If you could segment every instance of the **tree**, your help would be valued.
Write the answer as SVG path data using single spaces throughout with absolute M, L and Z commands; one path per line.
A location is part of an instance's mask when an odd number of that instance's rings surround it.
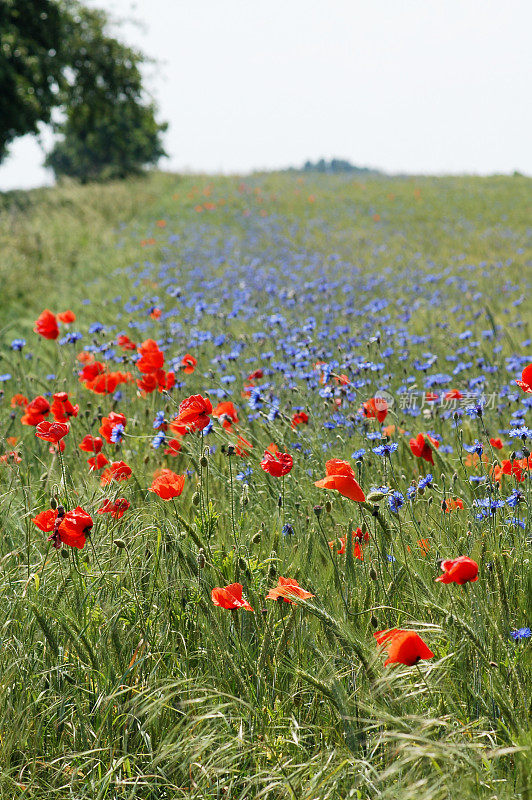
M 89 10 L 69 0 L 65 13 L 69 58 L 62 94 L 64 118 L 54 127 L 61 137 L 47 157 L 45 164 L 53 169 L 56 176 L 67 175 L 84 181 L 92 179 L 122 178 L 141 171 L 143 167 L 155 163 L 165 154 L 160 136 L 167 126 L 155 120 L 156 106 L 146 97 L 143 87 L 140 66 L 145 60 L 143 54 L 121 43 L 108 33 L 108 18 L 105 12 Z
M 8 146 L 16 137 L 31 133 L 38 133 L 39 122 L 46 123 L 50 121 L 52 109 L 57 102 L 63 70 L 64 43 L 63 17 L 56 3 L 51 0 L 0 0 L 0 161 L 6 156 Z

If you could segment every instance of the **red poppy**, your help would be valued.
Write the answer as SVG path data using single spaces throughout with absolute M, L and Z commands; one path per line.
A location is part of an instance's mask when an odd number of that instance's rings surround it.
M 162 313 L 161 309 L 157 308 L 154 308 L 150 313 L 150 317 L 154 319 L 158 319 L 161 317 Z
M 26 406 L 24 415 L 21 418 L 21 423 L 25 425 L 35 426 L 42 422 L 49 413 L 50 411 L 50 403 L 42 396 L 37 396 Z
M 526 393 L 532 393 L 532 363 L 523 369 L 522 374 L 521 380 L 516 380 L 516 384 Z
M 363 533 L 362 529 L 359 526 L 356 531 L 352 531 L 352 541 L 354 544 L 353 556 L 359 560 L 364 560 L 362 550 L 360 546 L 360 542 L 369 542 L 369 533 Z M 341 548 L 337 550 L 337 555 L 342 555 L 345 553 L 347 536 L 344 536 L 329 542 L 330 549 L 334 549 L 339 544 Z
M 408 630 L 392 629 L 393 630 L 377 632 L 374 635 L 379 645 L 381 643 L 388 652 L 388 657 L 384 664 L 385 667 L 396 662 L 408 666 L 412 666 L 417 664 L 421 660 L 431 659 L 435 656 L 416 632 Z
M 0 458 L 0 462 L 7 463 L 10 459 L 16 463 L 21 463 L 22 459 L 19 454 L 15 451 L 11 451 L 1 455 Z
M 138 347 L 138 351 L 142 357 L 135 363 L 141 373 L 152 373 L 163 367 L 164 362 L 164 353 L 161 352 L 156 342 L 152 339 L 148 339 Z
M 420 432 L 415 439 L 411 437 L 409 444 L 411 450 L 414 456 L 421 458 L 434 465 L 433 452 L 430 446 L 429 441 L 434 447 L 439 448 L 439 442 L 427 434 L 426 437 Z
M 167 442 L 167 446 L 165 450 L 165 455 L 177 456 L 181 450 L 182 446 L 181 440 L 177 438 L 173 438 Z
M 39 316 L 35 323 L 34 331 L 47 339 L 54 340 L 58 338 L 59 334 L 59 330 L 56 317 L 50 310 L 45 309 Z
M 284 578 L 283 576 L 279 577 L 278 585 L 270 590 L 266 596 L 266 599 L 270 599 L 277 600 L 282 599 L 286 602 L 293 603 L 291 598 L 295 598 L 305 600 L 314 597 L 315 595 L 301 588 L 295 579 Z
M 120 381 L 119 377 L 119 373 L 109 372 L 99 373 L 92 381 L 85 382 L 85 387 L 96 394 L 112 394 L 116 389 Z
M 381 423 L 383 423 L 388 413 L 388 405 L 385 399 L 381 397 L 374 398 L 370 398 L 368 401 L 364 402 L 362 407 L 364 416 L 367 418 L 376 418 Z
M 277 478 L 287 475 L 291 470 L 293 466 L 293 458 L 289 453 L 273 452 L 268 449 L 264 453 L 263 460 L 259 463 L 262 469 L 273 477 Z
M 308 424 L 309 419 L 308 415 L 304 412 L 296 412 L 292 418 L 291 426 L 294 430 L 299 424 Z
M 235 454 L 243 457 L 247 456 L 253 448 L 253 445 L 240 434 L 237 439 Z
M 231 401 L 225 401 L 218 404 L 212 413 L 215 418 L 217 418 L 225 429 L 230 431 L 232 427 L 232 423 L 238 423 L 238 417 L 236 409 Z
M 121 413 L 113 411 L 109 413 L 108 417 L 103 417 L 101 423 L 99 430 L 99 432 L 108 443 L 113 443 L 111 436 L 114 428 L 118 425 L 126 426 L 127 422 L 127 419 L 125 415 Z
M 456 510 L 463 510 L 464 507 L 462 498 L 449 498 L 445 500 L 445 504 L 446 508 L 445 509 L 446 513 L 450 513 Z
M 357 502 L 365 502 L 365 495 L 355 478 L 354 471 L 348 462 L 335 459 L 326 462 L 326 477 L 314 483 L 316 487 L 335 490 L 344 496 Z
M 451 389 L 445 394 L 444 399 L 447 401 L 452 399 L 456 399 L 458 400 L 463 398 L 463 396 L 461 392 L 457 389 Z
M 78 374 L 79 381 L 82 383 L 87 383 L 92 381 L 100 374 L 105 373 L 106 369 L 105 365 L 101 362 L 93 361 L 88 362 L 90 363 L 86 363 L 82 370 Z
M 502 440 L 499 438 L 490 438 L 489 442 L 494 449 L 503 449 L 504 446 Z
M 93 521 L 88 513 L 78 506 L 72 511 L 67 512 L 62 519 L 58 527 L 57 531 L 60 542 L 75 548 L 81 549 L 85 546 L 86 537 L 93 526 Z
M 199 431 L 206 427 L 209 423 L 210 419 L 208 415 L 212 413 L 212 405 L 209 399 L 205 398 L 198 394 L 189 397 L 182 401 L 179 407 L 176 422 L 184 425 L 190 431 Z
M 117 337 L 117 343 L 119 347 L 124 350 L 136 350 L 136 343 L 131 340 L 127 335 L 122 334 Z
M 103 444 L 102 438 L 90 435 L 86 435 L 82 440 L 79 445 L 80 449 L 85 452 L 91 452 L 98 453 L 102 450 Z
M 74 322 L 76 319 L 75 313 L 70 310 L 66 310 L 57 314 L 57 319 L 64 324 L 68 324 Z
M 46 532 L 50 532 L 54 530 L 56 520 L 58 514 L 57 510 L 48 509 L 41 512 L 34 517 L 32 521 L 41 531 Z
M 478 580 L 478 564 L 473 560 L 466 556 L 462 556 L 453 560 L 445 560 L 441 562 L 441 567 L 445 573 L 434 580 L 445 584 L 454 583 L 462 585 L 468 582 L 474 582 Z
M 96 455 L 86 460 L 90 468 L 90 472 L 102 470 L 109 462 L 109 461 L 103 453 L 97 453 Z
M 110 514 L 112 518 L 119 520 L 130 507 L 130 503 L 124 498 L 118 498 L 113 501 L 108 499 L 105 499 L 101 508 L 96 512 L 99 514 Z
M 192 374 L 196 367 L 197 363 L 197 359 L 190 354 L 186 354 L 181 361 L 181 367 L 186 374 Z
M 254 380 L 262 379 L 263 377 L 263 369 L 259 368 L 248 375 L 247 380 L 253 381 Z
M 156 493 L 162 500 L 169 500 L 182 494 L 185 480 L 185 475 L 179 475 L 168 469 L 162 469 L 155 474 L 151 485 L 149 491 Z
M 42 440 L 56 444 L 69 433 L 69 425 L 64 423 L 43 421 L 37 425 L 35 435 Z
M 111 462 L 110 467 L 103 472 L 101 478 L 101 486 L 106 485 L 113 481 L 117 481 L 118 482 L 127 480 L 132 475 L 132 469 L 123 461 Z
M 346 386 L 350 384 L 351 382 L 349 378 L 346 374 L 342 374 L 338 376 L 334 376 L 334 379 L 336 383 L 342 386 Z
M 242 598 L 243 586 L 239 583 L 235 583 L 224 587 L 217 587 L 212 589 L 211 593 L 211 597 L 213 604 L 222 608 L 230 610 L 241 608 L 251 611 L 254 611 L 247 601 Z
M 137 385 L 140 390 L 146 394 L 154 392 L 158 385 L 157 378 L 155 373 L 145 373 L 141 379 L 137 379 Z
M 21 394 L 19 393 L 12 396 L 10 403 L 12 409 L 18 406 L 25 407 L 29 402 L 28 398 Z
M 66 392 L 60 392 L 53 395 L 53 401 L 51 407 L 51 412 L 56 422 L 67 422 L 72 417 L 78 417 L 79 405 L 77 404 L 73 406 Z
M 53 454 L 57 453 L 59 450 L 62 454 L 65 450 L 66 446 L 64 439 L 63 439 L 56 443 L 51 443 L 48 448 L 50 453 Z

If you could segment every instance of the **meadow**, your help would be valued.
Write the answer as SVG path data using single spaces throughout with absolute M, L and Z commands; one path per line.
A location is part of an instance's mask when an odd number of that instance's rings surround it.
M 0 798 L 79 800 L 250 800 L 453 800 L 532 799 L 532 546 L 530 516 L 532 341 L 530 304 L 532 181 L 525 177 L 386 178 L 277 173 L 235 177 L 183 176 L 154 173 L 143 179 L 81 187 L 72 184 L 0 197 Z

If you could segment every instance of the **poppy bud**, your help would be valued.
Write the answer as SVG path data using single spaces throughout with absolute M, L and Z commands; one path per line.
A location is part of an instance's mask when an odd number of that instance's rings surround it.
M 282 508 L 283 504 L 282 495 L 279 495 L 278 500 L 278 508 Z
M 246 561 L 243 557 L 239 557 L 238 561 L 238 565 L 241 570 L 244 571 L 247 569 L 247 565 Z
M 373 517 L 377 517 L 378 513 L 378 507 L 377 505 L 373 505 L 371 509 L 371 513 Z
M 377 628 L 378 626 L 378 620 L 375 615 L 372 615 L 370 619 L 371 626 L 374 628 Z
M 208 460 L 206 456 L 204 455 L 202 455 L 200 460 L 200 464 L 203 469 L 207 468 L 208 466 Z
M 144 464 L 146 464 L 146 466 L 149 462 L 149 455 L 146 455 L 144 459 Z
M 516 456 L 517 458 L 515 451 L 512 451 L 510 454 L 510 461 L 512 461 L 516 460 Z
M 57 508 L 57 516 L 59 517 L 63 517 L 65 514 L 65 508 L 61 505 L 60 504 Z
M 197 561 L 198 569 L 202 570 L 205 566 L 205 554 L 203 549 L 200 549 L 197 556 Z
M 374 568 L 372 567 L 369 572 L 369 576 L 371 580 L 376 581 L 377 579 L 377 574 Z
M 234 455 L 235 451 L 235 449 L 234 445 L 230 444 L 227 448 L 227 452 L 228 456 L 230 456 Z
M 252 544 L 256 544 L 260 543 L 261 539 L 261 534 L 262 533 L 258 532 L 253 535 L 251 540 Z
M 277 573 L 277 569 L 275 563 L 272 561 L 269 566 L 268 574 L 270 578 L 275 578 L 275 577 Z M 273 552 L 272 554 L 272 558 L 275 558 L 275 554 Z
M 456 471 L 453 475 L 452 480 L 454 484 L 458 479 L 458 474 Z
M 444 499 L 441 504 L 441 507 L 444 512 L 447 510 L 447 506 L 448 507 L 446 502 L 445 499 Z
M 313 510 L 316 517 L 319 519 L 320 516 L 322 512 L 322 508 L 320 505 L 316 505 Z
M 332 510 L 332 504 L 330 500 L 327 500 L 325 504 L 325 511 L 330 514 Z
M 526 459 L 527 458 L 530 456 L 530 452 L 527 447 L 523 447 L 522 450 L 523 455 Z
M 377 503 L 381 501 L 385 496 L 384 493 L 377 491 L 373 491 L 369 492 L 366 498 L 368 502 L 373 503 Z
M 195 492 L 192 496 L 192 503 L 194 506 L 198 506 L 200 503 L 200 496 L 199 492 Z
M 490 660 L 489 665 L 494 668 L 498 666 L 497 662 L 491 661 Z
M 118 549 L 122 549 L 126 548 L 126 544 L 124 540 L 120 539 L 115 539 L 114 543 L 115 545 Z
M 69 553 L 67 549 L 62 548 L 60 551 L 61 557 L 64 559 L 68 559 L 69 557 Z
M 299 511 L 300 507 L 300 502 L 298 501 L 297 500 L 294 504 L 295 510 L 298 511 Z
M 50 499 L 50 507 L 52 510 L 56 510 L 58 506 L 56 498 L 52 496 Z

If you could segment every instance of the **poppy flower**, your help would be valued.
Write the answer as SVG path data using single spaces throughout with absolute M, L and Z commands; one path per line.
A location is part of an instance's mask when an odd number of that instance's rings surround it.
M 452 389 L 445 393 L 444 399 L 447 401 L 455 399 L 458 400 L 462 399 L 463 397 L 462 393 L 457 389 Z
M 117 481 L 118 482 L 127 480 L 132 475 L 132 469 L 123 461 L 111 462 L 110 467 L 103 472 L 101 478 L 101 486 L 106 485 L 113 481 Z
M 503 443 L 501 439 L 499 438 L 490 438 L 489 442 L 494 449 L 503 449 Z
M 59 450 L 62 454 L 65 450 L 66 446 L 64 439 L 61 439 L 59 442 L 55 443 L 51 443 L 48 448 L 50 453 L 53 454 L 57 453 Z
M 235 583 L 224 587 L 217 587 L 212 589 L 211 593 L 211 597 L 213 604 L 220 607 L 228 610 L 232 610 L 240 608 L 251 611 L 254 611 L 247 601 L 243 600 L 242 596 L 243 586 L 239 583 Z
M 79 405 L 73 406 L 66 392 L 60 392 L 53 395 L 53 401 L 51 405 L 51 412 L 56 422 L 67 422 L 72 417 L 77 417 L 79 412 Z
M 463 510 L 464 507 L 462 498 L 449 498 L 445 500 L 445 512 L 450 513 L 456 510 Z
M 136 362 L 136 366 L 141 373 L 152 373 L 163 367 L 164 362 L 164 353 L 161 352 L 156 342 L 152 339 L 148 339 L 138 347 L 138 351 L 142 357 Z
M 103 453 L 97 453 L 96 455 L 88 459 L 87 462 L 90 468 L 90 472 L 102 470 L 109 462 L 109 461 Z
M 167 442 L 167 446 L 165 450 L 165 455 L 177 456 L 181 450 L 182 446 L 181 440 L 177 438 L 173 438 Z
M 392 629 L 388 631 L 381 631 L 374 634 L 378 644 L 382 645 L 388 651 L 388 657 L 384 664 L 386 666 L 396 663 L 412 666 L 416 665 L 419 661 L 433 658 L 434 654 L 416 632 L 410 630 Z
M 50 411 L 50 403 L 42 396 L 38 396 L 26 405 L 25 411 L 21 419 L 21 424 L 32 426 L 36 426 L 43 421 Z
M 97 510 L 97 514 L 110 514 L 112 518 L 119 520 L 130 507 L 130 503 L 124 498 L 118 498 L 113 501 L 108 499 L 105 499 L 101 508 Z
M 101 423 L 99 430 L 99 432 L 104 439 L 109 443 L 113 443 L 112 436 L 113 430 L 117 425 L 121 425 L 125 427 L 127 423 L 127 417 L 122 413 L 111 411 L 107 417 L 103 417 Z
M 34 517 L 32 521 L 42 532 L 50 532 L 54 530 L 56 520 L 58 514 L 57 510 L 48 509 L 42 512 L 41 512 Z
M 41 313 L 35 323 L 34 331 L 45 338 L 51 340 L 57 339 L 59 335 L 59 330 L 56 317 L 49 309 L 45 309 Z
M 66 512 L 59 525 L 57 531 L 58 537 L 60 542 L 75 548 L 81 549 L 85 546 L 86 537 L 93 526 L 93 521 L 88 513 L 79 506 L 72 511 Z
M 209 416 L 212 412 L 212 405 L 209 399 L 205 398 L 198 394 L 189 397 L 182 401 L 179 407 L 176 422 L 184 425 L 189 431 L 200 431 L 208 425 L 210 420 Z
M 433 452 L 430 446 L 429 441 L 434 447 L 439 448 L 439 442 L 431 437 L 427 433 L 426 437 L 420 432 L 415 439 L 411 438 L 409 442 L 410 449 L 414 456 L 421 458 L 434 466 Z
M 126 334 L 122 334 L 117 337 L 117 344 L 121 349 L 126 350 L 136 350 L 137 346 L 135 342 L 133 342 Z
M 263 369 L 259 368 L 248 375 L 247 380 L 253 381 L 254 380 L 262 379 L 263 377 Z
M 341 536 L 337 540 L 329 541 L 329 546 L 332 550 L 338 545 L 340 545 L 340 549 L 336 550 L 338 555 L 344 555 L 346 548 L 346 536 Z M 352 539 L 354 543 L 353 548 L 353 556 L 359 560 L 364 560 L 364 558 L 361 547 L 359 541 L 355 537 L 355 532 L 352 532 Z
M 228 401 L 225 401 L 218 404 L 211 414 L 219 420 L 223 428 L 230 431 L 232 427 L 232 423 L 238 423 L 238 417 L 237 412 L 232 402 Z
M 69 433 L 69 425 L 61 422 L 54 422 L 44 421 L 37 424 L 35 435 L 42 440 L 56 444 Z
M 292 418 L 291 426 L 294 430 L 298 425 L 304 424 L 308 424 L 309 419 L 308 415 L 304 412 L 296 412 Z
M 162 313 L 161 309 L 157 308 L 154 308 L 150 313 L 150 317 L 154 319 L 158 319 L 161 317 Z
M 79 444 L 79 449 L 85 452 L 89 452 L 100 453 L 103 447 L 103 442 L 102 438 L 93 436 L 89 434 L 85 436 Z
M 99 374 L 105 373 L 106 369 L 105 365 L 101 362 L 95 361 L 91 361 L 85 364 L 83 368 L 78 374 L 79 381 L 82 383 L 89 383 L 95 379 Z
M 273 477 L 281 477 L 287 475 L 291 470 L 293 466 L 293 459 L 291 455 L 287 453 L 273 452 L 267 449 L 264 453 L 263 460 L 259 463 L 262 469 Z
M 478 564 L 473 560 L 466 556 L 462 556 L 453 560 L 442 560 L 441 567 L 444 572 L 444 574 L 436 578 L 436 582 L 440 582 L 445 584 L 454 583 L 462 585 L 468 582 L 474 582 L 478 580 Z
M 355 474 L 348 462 L 336 459 L 333 459 L 326 462 L 326 477 L 316 482 L 315 487 L 335 490 L 344 496 L 357 502 L 365 502 L 365 495 L 355 478 Z
M 155 474 L 151 485 L 148 490 L 155 493 L 163 500 L 169 500 L 175 497 L 180 496 L 183 491 L 185 479 L 185 475 L 179 475 L 168 469 L 162 469 Z
M 364 402 L 362 407 L 363 413 L 366 418 L 376 418 L 381 423 L 383 423 L 388 413 L 388 405 L 385 399 L 381 397 L 374 398 L 370 398 L 368 401 Z
M 76 319 L 75 313 L 70 310 L 66 310 L 57 314 L 57 319 L 64 324 L 68 324 L 74 322 Z
M 15 451 L 10 451 L 10 452 L 0 455 L 0 463 L 7 463 L 10 459 L 16 463 L 21 463 L 22 459 L 19 454 Z
M 522 374 L 521 380 L 515 380 L 516 384 L 526 393 L 532 393 L 532 364 L 530 364 L 523 369 Z
M 143 375 L 142 379 L 137 379 L 137 385 L 140 390 L 144 393 L 149 394 L 156 390 L 158 385 L 157 380 L 155 373 L 148 373 Z
M 277 586 L 271 589 L 266 596 L 266 599 L 270 599 L 277 600 L 282 599 L 286 602 L 293 603 L 291 598 L 295 598 L 305 600 L 314 597 L 315 595 L 301 588 L 296 580 L 294 579 L 285 578 L 281 576 L 279 579 Z
M 190 354 L 186 354 L 182 359 L 180 364 L 183 371 L 187 374 L 192 374 L 196 367 L 197 363 L 197 359 Z
M 106 371 L 97 375 L 94 379 L 85 383 L 85 387 L 96 394 L 113 394 L 120 382 L 119 373 L 109 372 Z
M 28 398 L 21 394 L 17 393 L 11 398 L 10 405 L 12 409 L 18 406 L 25 407 L 29 402 Z

